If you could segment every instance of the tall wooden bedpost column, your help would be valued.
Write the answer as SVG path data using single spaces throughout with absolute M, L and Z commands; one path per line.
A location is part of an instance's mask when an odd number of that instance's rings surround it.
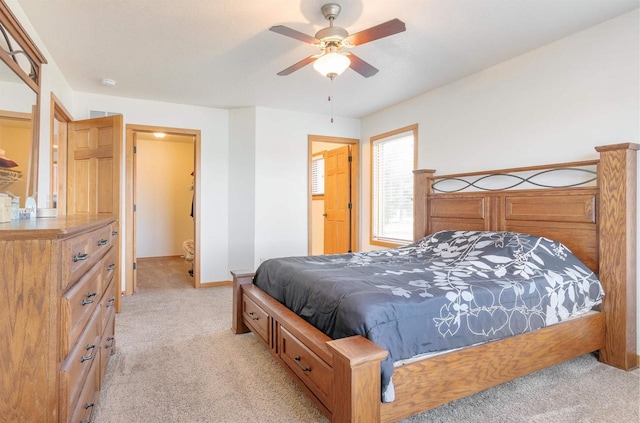
M 413 200 L 413 211 L 414 221 L 413 240 L 416 241 L 422 238 L 427 234 L 428 228 L 428 206 L 426 200 L 428 194 L 432 193 L 432 178 L 436 170 L 429 169 L 413 170 L 414 177 Z M 423 219 L 417 219 L 416 216 L 423 216 Z
M 599 252 L 600 260 L 599 275 L 606 294 L 603 307 L 606 317 L 606 333 L 605 348 L 600 351 L 600 360 L 605 363 L 626 370 L 632 369 L 638 366 L 637 345 L 637 327 L 636 293 L 637 285 L 636 254 L 637 162 L 637 152 L 640 148 L 639 144 L 627 143 L 595 147 L 600 154 L 598 173 L 599 195 Z
M 348 338 L 343 338 L 327 342 L 327 345 L 333 354 L 333 386 L 334 404 L 331 421 L 335 423 L 363 423 L 380 422 L 381 390 L 381 383 L 380 362 L 388 356 L 388 351 L 360 336 L 356 335 Z
M 239 334 L 249 332 L 249 328 L 244 324 L 242 316 L 243 311 L 242 302 L 242 285 L 247 285 L 252 283 L 255 273 L 251 271 L 235 270 L 237 271 L 231 271 L 233 278 L 233 302 L 232 325 L 232 330 L 234 334 Z

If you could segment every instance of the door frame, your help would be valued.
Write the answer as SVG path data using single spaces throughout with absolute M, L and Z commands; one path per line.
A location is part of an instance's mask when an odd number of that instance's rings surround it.
M 53 192 L 57 192 L 57 199 L 56 203 L 57 215 L 66 215 L 67 202 L 66 201 L 67 177 L 67 125 L 74 120 L 71 114 L 65 107 L 58 97 L 51 91 L 50 108 L 50 197 L 48 203 L 48 207 L 53 207 Z M 58 159 L 57 174 L 54 179 L 53 159 L 54 129 L 56 119 L 60 125 L 60 133 L 58 139 Z M 57 187 L 52 186 L 57 179 Z
M 351 145 L 351 153 L 352 159 L 350 171 L 351 171 L 351 200 L 352 206 L 350 220 L 350 237 L 351 241 L 350 246 L 351 251 L 358 251 L 358 244 L 359 201 L 358 195 L 359 189 L 359 151 L 360 139 L 318 135 L 308 135 L 308 233 L 308 254 L 312 253 L 312 189 L 311 185 L 313 146 L 314 142 L 332 143 L 345 145 L 347 144 Z
M 147 133 L 162 132 L 167 134 L 193 136 L 194 140 L 194 238 L 195 244 L 193 274 L 194 288 L 201 288 L 200 273 L 200 212 L 199 208 L 201 191 L 200 169 L 201 165 L 201 130 L 132 124 L 126 124 L 126 131 L 125 152 L 126 150 L 125 167 L 125 220 L 127 228 L 135 228 L 135 216 L 133 210 L 135 195 L 135 177 L 134 170 L 136 157 L 134 153 L 135 138 L 137 133 Z M 134 271 L 135 258 L 134 231 L 125 229 L 125 295 L 132 295 L 136 290 L 136 280 Z

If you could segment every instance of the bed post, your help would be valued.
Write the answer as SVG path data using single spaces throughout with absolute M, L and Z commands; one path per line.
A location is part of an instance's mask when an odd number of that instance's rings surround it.
M 380 421 L 381 391 L 380 361 L 387 357 L 388 351 L 374 344 L 361 336 L 353 336 L 330 341 L 326 344 L 333 353 L 333 385 L 334 405 L 331 419 L 332 423 L 368 423 Z
M 254 273 L 250 271 L 231 271 L 233 278 L 233 301 L 232 324 L 232 331 L 237 334 L 249 332 L 249 328 L 244 324 L 242 316 L 242 285 L 251 284 L 253 280 Z
M 628 143 L 595 147 L 600 154 L 598 170 L 599 198 L 599 277 L 604 287 L 606 295 L 602 306 L 606 319 L 606 328 L 605 347 L 600 352 L 600 360 L 605 363 L 626 370 L 634 369 L 638 364 L 636 330 L 637 323 L 636 296 L 637 283 L 636 262 L 637 152 L 639 144 Z
M 432 185 L 431 179 L 435 172 L 435 170 L 429 169 L 413 170 L 414 177 L 413 200 L 413 211 L 414 221 L 413 240 L 417 241 L 427 235 L 428 227 L 428 210 L 426 202 L 427 195 L 432 192 L 431 184 Z M 423 218 L 417 218 L 421 216 Z

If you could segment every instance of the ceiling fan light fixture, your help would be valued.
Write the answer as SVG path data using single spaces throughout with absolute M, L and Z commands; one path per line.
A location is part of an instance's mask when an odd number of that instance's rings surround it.
M 313 65 L 314 69 L 322 75 L 332 79 L 344 72 L 350 65 L 350 59 L 346 55 L 335 52 L 330 52 L 323 55 L 316 60 Z

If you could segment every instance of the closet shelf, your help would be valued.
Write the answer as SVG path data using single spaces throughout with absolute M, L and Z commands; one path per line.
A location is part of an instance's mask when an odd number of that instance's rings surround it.
M 4 168 L 0 168 L 0 189 L 3 189 L 16 182 L 22 179 L 22 172 L 20 171 Z

